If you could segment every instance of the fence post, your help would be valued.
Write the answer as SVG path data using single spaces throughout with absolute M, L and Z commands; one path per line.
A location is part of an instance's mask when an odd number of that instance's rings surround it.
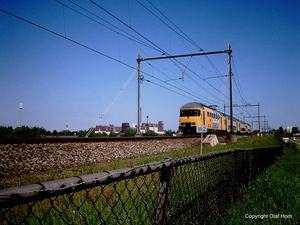
M 254 171 L 254 180 L 256 179 L 259 173 L 260 169 L 259 166 L 260 168 L 260 163 L 259 161 L 261 156 L 258 155 L 260 152 L 255 149 L 253 151 L 253 155 L 254 161 L 253 159 Z
M 233 172 L 232 187 L 232 201 L 235 201 L 236 199 L 236 189 L 238 188 L 236 188 L 238 180 L 237 182 L 237 163 L 238 150 L 234 150 L 233 155 Z
M 158 203 L 156 211 L 156 219 L 155 224 L 158 225 L 164 225 L 166 221 L 167 214 L 168 208 L 168 202 L 169 196 L 171 189 L 171 183 L 172 177 L 174 173 L 174 169 L 172 168 L 166 168 L 161 171 L 160 180 L 160 185 L 158 197 Z

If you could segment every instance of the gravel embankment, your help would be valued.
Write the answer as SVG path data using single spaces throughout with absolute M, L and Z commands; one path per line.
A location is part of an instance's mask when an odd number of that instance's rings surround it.
M 4 176 L 28 173 L 34 173 L 50 169 L 51 168 L 66 168 L 89 162 L 90 163 L 108 162 L 119 159 L 133 158 L 145 155 L 151 155 L 165 152 L 189 146 L 199 145 L 199 138 L 187 138 L 183 139 L 174 139 L 152 140 L 117 142 L 105 142 L 83 143 L 53 143 L 31 144 L 10 144 L 0 145 L 0 177 Z

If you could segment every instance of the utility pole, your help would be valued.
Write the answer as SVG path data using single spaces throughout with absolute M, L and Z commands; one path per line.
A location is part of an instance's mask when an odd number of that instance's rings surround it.
M 266 116 L 262 116 L 260 117 L 264 117 L 264 120 L 257 119 L 259 120 L 255 121 L 252 121 L 252 123 L 262 123 L 263 124 L 263 128 L 260 128 L 265 132 L 266 132 L 270 130 L 268 121 L 265 120 L 265 117 Z
M 258 115 L 259 116 L 254 116 L 242 117 L 245 118 L 258 118 L 258 121 L 251 121 L 253 122 L 257 122 L 258 124 L 259 133 L 260 133 L 261 127 L 261 123 L 263 123 L 264 124 L 264 128 L 265 128 L 265 116 L 260 116 L 260 112 Z M 264 117 L 264 121 L 259 120 L 261 119 L 259 118 Z
M 259 125 L 259 133 L 261 129 L 260 116 L 260 107 L 258 102 L 258 111 Z
M 232 85 L 232 73 L 231 56 L 231 46 L 232 45 L 228 44 L 228 64 L 229 70 L 228 68 L 229 83 L 229 87 L 230 105 L 230 129 L 229 133 L 228 138 L 230 142 L 237 142 L 237 137 L 234 133 L 233 128 L 233 102 Z
M 230 100 L 230 134 L 233 134 L 234 133 L 233 128 L 233 111 L 232 94 L 232 76 L 231 59 L 231 47 L 229 43 L 228 45 L 228 49 L 229 51 L 228 56 L 229 72 L 228 70 L 229 80 L 229 84 L 230 88 L 229 92 Z
M 136 135 L 139 136 L 141 135 L 140 128 L 141 121 L 140 108 L 140 87 L 141 81 L 140 64 L 141 60 L 140 55 L 140 53 L 138 53 L 138 57 L 137 59 L 138 65 L 137 70 L 138 74 L 137 74 L 138 90 L 137 98 L 138 106 L 137 104 L 138 111 L 137 109 L 138 113 L 137 111 L 138 116 L 137 125 L 137 131 Z
M 20 115 L 20 128 L 22 125 L 22 115 L 23 103 L 19 103 Z
M 254 106 L 258 106 L 258 117 L 260 117 L 260 110 L 259 105 L 260 107 L 259 103 L 256 105 L 247 104 L 245 105 L 232 105 L 232 107 L 243 107 Z M 224 104 L 224 114 L 226 114 L 226 107 L 230 107 L 229 106 L 225 106 Z M 242 117 L 245 118 L 254 118 L 252 117 Z M 260 129 L 260 122 L 259 124 L 259 131 Z

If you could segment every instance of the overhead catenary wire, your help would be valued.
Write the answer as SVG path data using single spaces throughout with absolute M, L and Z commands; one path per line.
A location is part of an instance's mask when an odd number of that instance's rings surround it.
M 37 24 L 28 20 L 18 16 L 5 10 L 1 9 L 0 10 L 1 11 L 19 19 L 30 24 L 42 29 L 53 34 L 65 39 L 78 45 L 94 52 L 112 60 L 124 65 L 133 69 L 135 69 L 136 68 L 124 62 L 114 58 L 95 49 L 79 42 L 60 34 L 54 31 Z
M 156 70 L 160 73 L 164 75 L 170 79 L 173 79 L 165 72 L 153 65 L 154 63 L 161 67 L 164 70 L 166 70 L 172 73 L 176 74 L 175 72 L 171 71 L 168 69 L 163 67 L 159 64 L 156 63 L 156 61 L 154 61 L 151 63 L 148 62 L 148 65 L 152 67 L 152 68 Z M 201 90 L 205 90 L 206 93 L 210 93 L 209 91 L 205 89 L 202 85 L 191 76 L 189 75 L 187 75 L 192 81 L 200 87 L 201 87 Z M 175 81 L 177 84 L 183 88 L 188 90 L 199 96 L 199 99 L 201 99 L 200 94 L 193 91 L 189 88 L 183 85 L 182 82 Z M 148 73 L 143 72 L 145 71 L 140 71 L 145 75 L 151 76 L 153 77 L 161 82 L 163 82 L 163 80 L 159 78 L 156 78 L 153 74 L 151 75 Z M 209 104 L 213 104 L 214 101 L 213 100 L 202 97 L 203 101 L 207 102 Z M 180 69 L 176 62 L 175 65 L 178 69 L 186 74 L 185 70 L 188 69 L 189 71 L 188 65 L 185 66 L 184 70 Z M 142 49 L 139 49 L 143 52 L 147 55 Z M 160 84 L 156 86 L 162 87 Z M 169 88 L 167 88 L 163 87 L 165 89 L 169 90 Z M 179 92 L 173 91 L 174 93 L 178 93 Z M 192 58 L 191 56 L 190 61 Z M 212 94 L 211 94 L 212 96 L 214 95 Z M 137 47 L 139 48 L 138 45 Z M 224 96 L 226 97 L 225 94 Z M 182 77 L 182 74 L 181 75 Z
M 183 35 L 178 32 L 170 26 L 149 9 L 149 8 L 138 0 L 135 0 L 148 11 L 159 20 L 166 25 L 169 29 L 173 30 L 176 34 L 188 41 L 194 44 L 197 44 L 193 42 L 187 35 Z M 155 9 L 159 12 L 170 22 L 178 29 L 183 33 L 177 26 L 173 23 L 159 10 L 150 2 L 148 1 Z
M 172 28 L 172 29 L 175 33 L 177 33 L 180 37 L 184 37 L 183 38 L 191 43 L 199 49 L 199 50 L 202 49 L 199 45 L 195 42 L 187 35 L 175 24 L 162 12 L 151 2 L 148 0 L 146 1 L 153 7 L 165 18 L 177 29 L 183 34 L 183 36 L 181 35 Z M 166 24 L 169 27 L 171 28 L 171 27 L 164 22 L 162 23 Z M 140 2 L 138 0 L 136 1 Z
M 156 10 L 176 28 L 179 32 L 178 32 L 165 22 L 161 19 L 154 13 L 148 8 L 138 0 L 135 0 L 138 2 L 152 14 L 168 27 L 172 30 L 178 35 L 181 37 L 179 38 L 183 38 L 196 47 L 201 51 L 203 51 L 203 49 L 194 41 L 181 29 L 174 23 L 161 11 L 151 2 L 148 0 L 146 1 Z M 206 54 L 205 56 L 206 58 L 212 67 L 215 71 L 216 73 L 220 75 L 220 73 L 216 67 L 212 62 L 208 56 Z
M 143 35 L 131 26 L 127 24 L 116 16 L 107 10 L 103 7 L 92 0 L 89 1 L 91 2 L 99 8 L 111 16 L 124 25 L 135 33 L 137 34 L 146 40 L 154 46 L 159 50 L 162 52 L 160 53 L 162 53 L 166 52 L 162 49 L 149 39 Z
M 185 93 L 190 95 L 197 99 L 202 99 L 199 96 L 198 94 L 198 96 L 189 92 L 178 87 L 172 84 L 164 82 L 165 81 L 161 79 L 148 73 L 141 72 L 141 73 L 151 77 L 154 78 L 154 79 L 166 84 Z M 173 91 L 171 92 L 178 93 L 174 91 Z M 170 90 L 172 89 L 164 88 Z M 150 82 L 152 82 L 151 80 Z M 160 87 L 162 87 L 161 85 Z
M 182 86 L 182 82 L 175 81 L 178 86 L 180 86 L 185 89 L 189 90 L 189 92 L 192 92 L 195 96 L 199 96 L 199 99 L 201 99 L 200 94 L 195 92 L 196 91 L 194 91 L 183 85 Z M 156 67 L 151 63 L 148 62 L 148 65 L 152 67 L 152 68 L 156 70 L 160 73 L 164 75 L 170 79 L 172 78 L 167 74 Z M 206 100 L 203 101 L 210 102 L 208 101 L 213 102 L 213 100 L 211 100 L 206 97 Z M 200 84 L 196 81 L 193 82 L 195 83 L 199 86 Z M 190 79 L 193 80 L 193 78 Z M 204 97 L 201 98 L 204 99 Z
M 69 2 L 73 4 L 80 9 L 85 11 L 98 19 L 102 20 L 103 21 L 109 25 L 106 25 L 98 21 L 71 7 L 57 0 L 55 0 L 59 3 L 65 6 L 71 10 L 81 15 L 110 30 L 128 39 L 145 46 L 154 50 L 158 51 L 160 50 L 156 48 L 151 45 L 150 45 L 138 38 L 132 35 L 116 26 L 92 12 L 88 10 L 76 3 L 70 0 L 68 0 Z

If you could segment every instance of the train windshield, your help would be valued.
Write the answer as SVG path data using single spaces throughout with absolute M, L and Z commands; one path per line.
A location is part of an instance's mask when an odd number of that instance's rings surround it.
M 200 116 L 200 110 L 192 109 L 190 110 L 180 110 L 180 117 L 191 116 Z

